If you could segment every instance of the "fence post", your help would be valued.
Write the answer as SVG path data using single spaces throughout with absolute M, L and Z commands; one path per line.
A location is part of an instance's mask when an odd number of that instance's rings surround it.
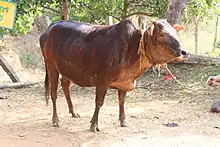
M 217 16 L 215 30 L 215 32 L 213 46 L 213 52 L 215 50 L 216 46 L 217 39 L 218 31 L 218 26 L 219 16 Z
M 111 16 L 107 16 L 107 20 L 106 24 L 111 25 L 113 25 L 113 17 Z

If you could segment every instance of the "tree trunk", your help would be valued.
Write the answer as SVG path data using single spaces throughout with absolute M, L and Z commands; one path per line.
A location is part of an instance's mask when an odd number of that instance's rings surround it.
M 120 18 L 125 19 L 126 18 L 129 4 L 128 1 L 129 0 L 124 0 L 124 3 L 122 13 L 122 17 Z
M 198 52 L 198 34 L 199 24 L 197 20 L 195 23 L 194 21 L 195 26 L 195 30 L 194 34 L 195 36 L 195 53 L 197 56 Z
M 170 1 L 166 15 L 167 19 L 167 21 L 171 24 L 181 24 L 182 16 L 184 12 L 185 8 L 187 5 L 188 0 L 170 0 Z
M 68 7 L 67 0 L 62 0 L 61 3 L 61 13 L 60 11 L 61 15 L 61 20 L 68 20 Z
M 16 83 L 14 82 L 20 82 L 21 81 L 19 77 L 13 69 L 7 62 L 3 56 L 1 54 L 0 57 L 0 67 L 1 65 L 4 70 L 8 75 L 12 81 L 12 82 Z
M 44 83 L 42 82 L 28 83 L 22 82 L 18 82 L 16 83 L 12 83 L 4 84 L 0 84 L 0 89 L 9 88 L 23 88 L 31 86 L 38 84 Z
M 218 33 L 218 24 L 219 16 L 217 16 L 215 29 L 215 33 L 213 45 L 213 52 L 215 50 L 216 46 L 217 37 Z

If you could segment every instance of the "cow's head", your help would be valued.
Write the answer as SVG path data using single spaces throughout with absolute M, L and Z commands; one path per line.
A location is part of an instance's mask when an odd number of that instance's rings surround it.
M 188 58 L 188 53 L 184 50 L 177 35 L 177 31 L 183 29 L 183 26 L 174 24 L 176 25 L 171 26 L 166 20 L 157 20 L 159 21 L 155 21 L 151 24 L 149 26 L 145 32 L 144 31 L 143 38 L 144 48 L 150 59 L 154 64 L 160 64 L 167 63 L 174 60 L 176 61 L 180 60 L 184 60 Z

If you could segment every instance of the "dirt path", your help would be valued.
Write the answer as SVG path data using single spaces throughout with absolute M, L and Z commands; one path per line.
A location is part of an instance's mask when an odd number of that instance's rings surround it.
M 105 103 L 101 109 L 100 113 L 99 122 L 101 132 L 97 133 L 92 133 L 88 131 L 90 124 L 89 122 L 92 116 L 94 109 L 94 88 L 80 88 L 73 85 L 71 96 L 76 110 L 81 116 L 81 118 L 71 118 L 67 106 L 63 93 L 59 92 L 57 104 L 58 108 L 58 113 L 60 120 L 60 128 L 55 128 L 51 127 L 52 107 L 51 100 L 48 107 L 45 106 L 45 101 L 43 95 L 43 86 L 23 89 L 6 89 L 0 91 L 0 96 L 7 99 L 0 99 L 0 146 L 3 147 L 62 147 L 75 147 L 79 146 L 86 147 L 110 147 L 127 146 L 131 147 L 135 146 L 152 147 L 216 147 L 220 145 L 220 115 L 211 113 L 209 111 L 211 105 L 215 100 L 220 99 L 219 94 L 219 87 L 210 87 L 204 86 L 208 76 L 213 75 L 219 72 L 218 67 L 201 67 L 182 66 L 179 70 L 175 70 L 180 67 L 171 67 L 171 70 L 175 72 L 179 80 L 192 87 L 195 91 L 183 89 L 173 81 L 164 81 L 163 76 L 158 78 L 148 72 L 138 81 L 138 85 L 146 85 L 146 88 L 138 88 L 127 94 L 126 101 L 126 111 L 127 119 L 130 124 L 128 128 L 123 128 L 119 127 L 118 116 L 118 111 L 117 94 L 115 90 L 109 90 L 107 94 Z M 163 124 L 168 123 L 177 123 L 179 127 L 168 127 Z

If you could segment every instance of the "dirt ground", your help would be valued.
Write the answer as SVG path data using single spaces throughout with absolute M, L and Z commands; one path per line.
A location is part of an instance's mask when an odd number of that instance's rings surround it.
M 139 78 L 137 84 L 139 87 L 127 94 L 125 106 L 127 119 L 129 123 L 129 127 L 125 128 L 120 128 L 118 120 L 118 109 L 117 94 L 116 90 L 109 90 L 105 99 L 105 103 L 101 109 L 99 119 L 99 124 L 101 132 L 95 133 L 89 132 L 90 122 L 94 109 L 94 88 L 81 88 L 74 85 L 71 89 L 71 96 L 76 112 L 80 114 L 81 118 L 72 118 L 69 113 L 66 101 L 62 91 L 59 91 L 57 103 L 60 122 L 60 128 L 53 128 L 51 124 L 52 110 L 52 106 L 51 99 L 48 107 L 45 106 L 44 91 L 43 85 L 22 89 L 8 89 L 0 90 L 0 147 L 7 147 L 79 147 L 134 147 L 132 146 L 154 147 L 216 147 L 220 145 L 220 114 L 216 114 L 210 113 L 210 108 L 213 102 L 220 99 L 219 87 L 210 87 L 205 85 L 206 81 L 209 76 L 218 74 L 220 70 L 219 67 L 213 66 L 191 65 L 169 65 L 170 69 L 182 83 L 183 83 L 192 89 L 187 89 L 172 80 L 168 81 L 164 80 L 164 73 L 159 77 L 155 76 L 149 69 L 142 77 Z M 175 127 L 166 127 L 166 123 L 175 123 L 179 125 Z

